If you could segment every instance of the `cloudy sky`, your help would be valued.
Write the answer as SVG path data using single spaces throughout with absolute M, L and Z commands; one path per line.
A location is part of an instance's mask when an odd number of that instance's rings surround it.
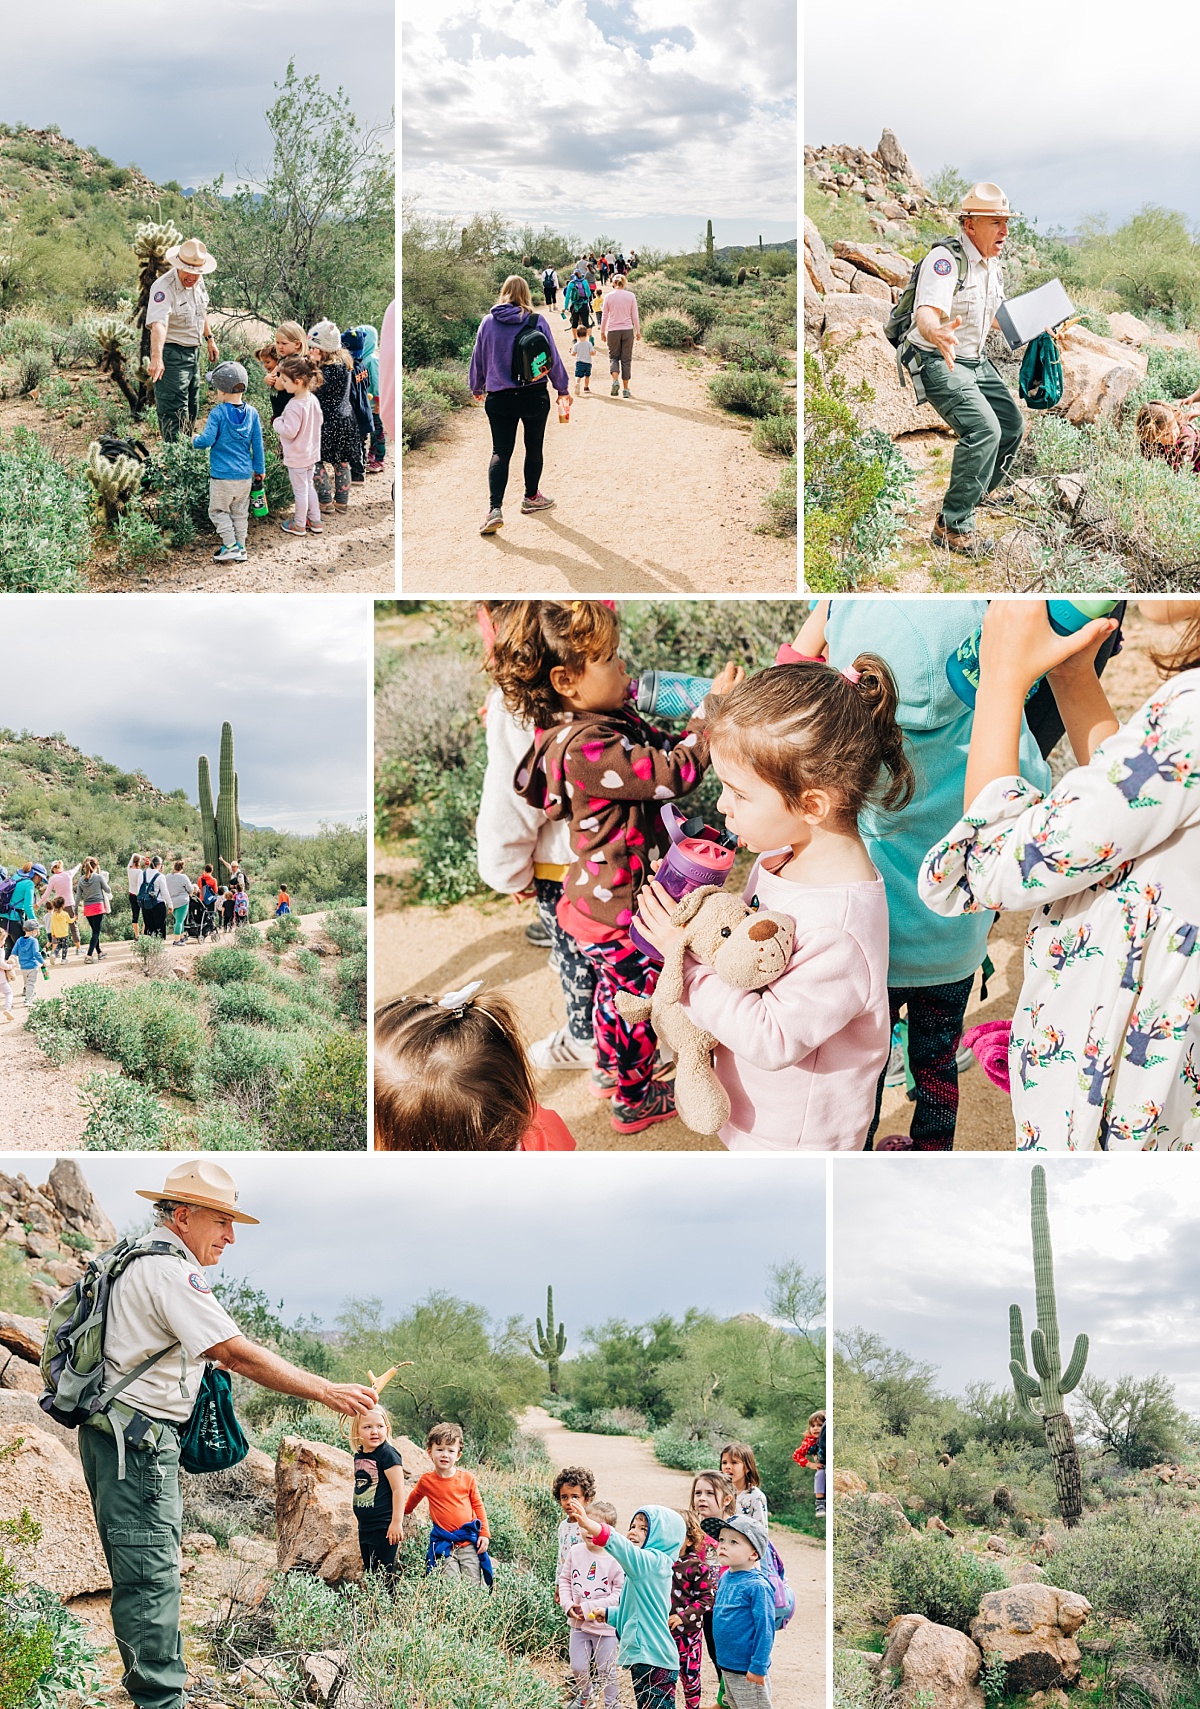
M 835 1167 L 831 1311 L 837 1327 L 860 1325 L 940 1369 L 942 1388 L 959 1394 L 971 1379 L 1008 1386 L 1008 1307 L 1021 1304 L 1027 1336 L 1035 1318 L 1029 1203 L 1030 1163 L 1023 1159 L 960 1156 L 951 1159 L 873 1156 Z M 1167 1373 L 1183 1406 L 1200 1414 L 1200 1241 L 1200 1181 L 1193 1158 L 1182 1155 L 1046 1159 L 1058 1315 L 1064 1358 L 1081 1330 L 1091 1338 L 1087 1372 L 1111 1379 L 1120 1373 Z
M 1142 27 L 1131 13 L 1116 32 L 1099 26 L 1102 14 L 1082 0 L 1058 0 L 1050 14 L 1041 0 L 1012 0 L 979 37 L 957 28 L 949 17 L 897 31 L 897 12 L 889 0 L 857 0 L 851 14 L 833 5 L 806 8 L 804 141 L 876 147 L 883 127 L 890 126 L 926 178 L 949 162 L 971 178 L 999 181 L 1017 208 L 1045 229 L 1058 225 L 1072 232 L 1083 215 L 1102 211 L 1117 224 L 1148 202 L 1176 208 L 1200 223 L 1200 110 L 1195 99 L 1195 67 L 1186 44 L 1196 40 L 1195 8 L 1184 0 L 1164 0 L 1152 10 L 1153 27 Z
M 680 1315 L 691 1305 L 726 1315 L 762 1308 L 767 1266 L 798 1259 L 814 1274 L 824 1269 L 824 1163 L 795 1158 L 696 1156 L 586 1153 L 515 1161 L 509 1155 L 483 1154 L 470 1160 L 448 1155 L 231 1156 L 222 1160 L 238 1182 L 241 1204 L 263 1224 L 240 1231 L 220 1273 L 245 1278 L 284 1305 L 285 1318 L 312 1313 L 331 1325 L 344 1299 L 376 1295 L 396 1315 L 437 1287 L 484 1305 L 495 1319 L 543 1314 L 547 1283 L 554 1285 L 556 1311 L 574 1332 L 618 1315 L 640 1322 L 662 1311 Z M 112 1155 L 79 1159 L 92 1190 L 119 1230 L 141 1221 L 149 1208 L 134 1189 L 160 1187 L 167 1165 L 161 1158 Z M 4 1159 L 4 1168 L 40 1184 L 49 1172 L 46 1158 Z M 448 1217 L 454 1222 L 453 1252 L 448 1251 Z
M 458 215 L 495 208 L 515 220 L 636 244 L 690 249 L 710 216 L 720 244 L 783 240 L 796 236 L 796 10 L 792 0 L 431 0 L 406 10 L 403 62 L 404 188 L 429 212 Z
M 256 176 L 270 158 L 270 139 L 262 117 L 292 57 L 300 76 L 318 72 L 326 88 L 344 87 L 361 124 L 389 123 L 394 101 L 394 0 L 342 0 L 333 8 L 319 0 L 210 0 L 200 7 L 181 8 L 161 0 L 55 0 L 52 10 L 14 3 L 4 6 L 4 45 L 0 60 L 0 119 L 41 128 L 54 124 L 81 146 L 94 146 L 121 165 L 135 163 L 157 182 L 175 179 L 186 189 L 224 173 L 228 180 Z
M 248 601 L 202 597 L 91 597 L 66 595 L 60 609 L 68 613 L 67 651 L 60 655 L 40 644 L 7 648 L 0 680 L 0 726 L 46 735 L 60 731 L 81 750 L 130 771 L 140 769 L 164 792 L 181 788 L 196 802 L 198 754 L 217 764 L 222 721 L 233 722 L 242 821 L 300 833 L 314 832 L 322 821 L 352 823 L 369 810 L 367 727 L 369 699 L 369 617 L 359 599 L 332 597 L 312 599 L 257 597 Z M 33 603 L 20 600 L 24 632 L 36 639 L 39 627 Z

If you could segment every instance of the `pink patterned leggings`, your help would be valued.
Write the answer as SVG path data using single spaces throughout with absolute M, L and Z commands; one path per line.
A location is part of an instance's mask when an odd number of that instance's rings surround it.
M 597 1067 L 617 1076 L 617 1093 L 624 1102 L 639 1104 L 652 1077 L 657 1042 L 648 1022 L 628 1023 L 617 1012 L 615 998 L 621 989 L 643 996 L 652 994 L 660 969 L 641 954 L 627 938 L 612 943 L 579 945 L 597 972 L 593 1016 Z

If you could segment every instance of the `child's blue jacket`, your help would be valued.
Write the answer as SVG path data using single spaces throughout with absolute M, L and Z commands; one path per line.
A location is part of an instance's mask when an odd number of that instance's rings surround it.
M 14 953 L 19 964 L 23 970 L 29 971 L 43 964 L 44 958 L 37 938 L 30 936 L 22 936 L 15 944 Z
M 770 1667 L 775 1631 L 775 1602 L 771 1586 L 762 1572 L 757 1567 L 741 1571 L 725 1571 L 719 1579 L 713 1613 L 713 1640 L 718 1666 L 723 1672 L 757 1674 L 765 1677 Z
M 203 430 L 193 437 L 193 447 L 210 450 L 210 477 L 215 480 L 241 480 L 263 475 L 265 467 L 261 422 L 256 409 L 248 404 L 237 405 L 218 403 L 209 413 Z

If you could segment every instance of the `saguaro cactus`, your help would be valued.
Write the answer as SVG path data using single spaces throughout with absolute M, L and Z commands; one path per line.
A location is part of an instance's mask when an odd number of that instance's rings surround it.
M 711 271 L 714 259 L 714 239 L 712 222 L 709 218 L 706 223 L 706 257 L 709 270 Z
M 228 877 L 227 868 L 222 868 L 221 862 L 230 863 L 241 856 L 237 774 L 234 768 L 233 735 L 231 723 L 225 722 L 222 727 L 218 775 L 219 790 L 214 811 L 210 767 L 207 756 L 200 756 L 198 764 L 198 792 L 205 860 L 211 864 L 220 883 Z
M 565 1349 L 567 1339 L 565 1328 L 562 1324 L 555 1325 L 552 1287 L 547 1287 L 546 1322 L 544 1330 L 541 1318 L 536 1319 L 536 1341 L 532 1338 L 526 1341 L 532 1353 L 547 1366 L 550 1393 L 558 1394 L 559 1361 Z
M 1078 1334 L 1068 1367 L 1062 1371 L 1044 1166 L 1034 1165 L 1031 1178 L 1031 1223 L 1038 1326 L 1031 1331 L 1030 1346 L 1036 1377 L 1030 1375 L 1026 1360 L 1021 1306 L 1010 1306 L 1010 1369 L 1021 1413 L 1042 1423 L 1052 1458 L 1056 1492 L 1062 1517 L 1068 1528 L 1077 1524 L 1082 1512 L 1081 1470 L 1071 1423 L 1063 1404 L 1063 1396 L 1075 1389 L 1083 1373 L 1089 1346 L 1087 1335 Z
M 210 767 L 207 756 L 201 755 L 198 764 L 198 795 L 201 820 L 204 859 L 216 875 L 218 864 L 218 853 L 216 824 L 211 787 Z

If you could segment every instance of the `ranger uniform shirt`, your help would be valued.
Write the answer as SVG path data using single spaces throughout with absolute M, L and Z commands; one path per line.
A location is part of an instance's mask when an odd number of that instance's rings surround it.
M 208 294 L 202 277 L 191 287 L 184 287 L 176 270 L 172 267 L 153 282 L 146 314 L 146 326 L 162 323 L 166 325 L 166 342 L 185 347 L 198 347 L 202 341 L 204 324 L 209 304 Z
M 1005 296 L 1001 263 L 998 258 L 984 259 L 964 231 L 961 238 L 968 265 L 961 289 L 957 289 L 958 263 L 956 256 L 944 246 L 935 246 L 921 262 L 914 302 L 914 324 L 908 340 L 918 348 L 929 352 L 935 347 L 916 333 L 915 313 L 923 306 L 937 307 L 951 318 L 961 317 L 962 324 L 956 331 L 956 356 L 969 360 L 979 359 L 996 313 Z
M 236 1324 L 214 1297 L 205 1272 L 173 1231 L 157 1227 L 146 1239 L 170 1244 L 178 1253 L 149 1255 L 135 1259 L 113 1285 L 105 1339 L 105 1385 L 110 1385 L 156 1351 L 172 1347 L 159 1362 L 122 1392 L 120 1400 L 154 1418 L 183 1423 L 191 1416 L 205 1369 L 200 1354 L 240 1333 Z

